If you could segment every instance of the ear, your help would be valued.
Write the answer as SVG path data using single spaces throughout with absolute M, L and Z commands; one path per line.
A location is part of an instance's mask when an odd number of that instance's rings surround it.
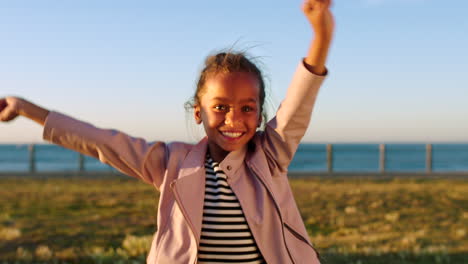
M 258 123 L 257 127 L 261 127 L 262 122 L 263 118 L 262 114 L 261 113 L 258 120 Z
M 202 122 L 201 113 L 201 109 L 199 105 L 195 105 L 197 106 L 194 106 L 194 117 L 197 124 L 201 124 Z

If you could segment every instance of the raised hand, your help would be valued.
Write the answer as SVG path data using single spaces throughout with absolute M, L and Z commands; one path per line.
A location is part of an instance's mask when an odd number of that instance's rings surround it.
M 3 98 L 0 98 L 0 121 L 2 122 L 6 122 L 10 121 L 14 119 L 19 115 L 18 108 L 18 103 L 19 99 L 15 97 L 7 97 Z
M 334 19 L 330 10 L 331 0 L 305 0 L 302 6 L 302 9 L 306 17 L 314 30 L 315 35 L 304 61 L 309 71 L 319 75 L 325 75 L 327 72 L 325 65 L 334 30 Z
M 315 32 L 317 38 L 323 38 L 327 40 L 331 40 L 334 29 L 334 19 L 330 9 L 331 4 L 331 0 L 305 0 L 302 6 L 302 9 L 305 15 Z
M 0 122 L 6 122 L 10 121 L 14 119 L 20 115 L 30 119 L 36 122 L 41 125 L 44 125 L 46 118 L 49 113 L 48 110 L 34 104 L 21 98 L 15 97 L 6 97 L 4 98 L 0 98 Z

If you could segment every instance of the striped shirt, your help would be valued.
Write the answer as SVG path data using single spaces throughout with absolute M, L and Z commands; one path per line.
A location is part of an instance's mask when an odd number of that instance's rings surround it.
M 198 254 L 198 263 L 230 263 L 257 264 L 265 262 L 258 248 L 249 228 L 238 200 L 228 184 L 226 174 L 219 168 L 219 164 L 215 162 L 207 155 L 205 166 L 206 171 L 205 192 L 202 224 L 201 237 Z

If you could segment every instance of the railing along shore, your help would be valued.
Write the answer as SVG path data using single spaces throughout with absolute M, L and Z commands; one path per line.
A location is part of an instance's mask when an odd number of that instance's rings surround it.
M 36 148 L 34 144 L 30 144 L 29 146 L 28 144 L 29 160 L 29 174 L 32 174 L 37 173 L 36 164 Z M 85 171 L 85 164 L 84 166 L 85 160 L 84 155 L 80 153 L 78 153 L 78 169 L 76 172 L 80 173 L 84 173 Z M 112 174 L 112 172 L 104 172 L 107 174 Z M 97 172 L 92 172 L 95 173 Z
M 316 171 L 292 171 L 288 173 L 291 177 L 327 176 L 339 177 L 366 176 L 378 175 L 379 177 L 412 176 L 434 176 L 436 177 L 457 176 L 468 177 L 468 171 L 441 172 L 437 171 L 433 171 L 433 144 L 425 144 L 425 166 L 424 170 L 407 172 L 401 171 L 396 172 L 387 169 L 387 144 L 378 144 L 378 171 L 335 171 L 334 168 L 334 144 L 326 144 L 326 170 Z M 48 177 L 61 176 L 97 176 L 95 175 L 105 176 L 124 175 L 119 172 L 115 171 L 86 170 L 85 165 L 85 159 L 84 155 L 78 153 L 78 157 L 76 161 L 76 170 L 58 171 L 37 171 L 37 156 L 35 143 L 28 145 L 29 165 L 28 171 L 16 172 L 6 172 L 0 171 L 0 176 L 10 176 L 12 175 Z
M 426 151 L 425 172 L 428 173 L 433 173 L 432 159 L 433 155 L 433 151 L 432 144 L 426 144 Z M 379 147 L 379 172 L 382 173 L 386 173 L 386 144 L 380 144 Z M 327 172 L 329 173 L 333 173 L 333 144 L 328 144 L 326 145 L 327 157 Z

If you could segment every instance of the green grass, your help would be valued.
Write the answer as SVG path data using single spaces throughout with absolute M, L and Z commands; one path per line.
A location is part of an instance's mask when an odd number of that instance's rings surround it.
M 461 179 L 441 180 L 429 180 L 403 179 L 397 180 L 321 179 L 291 180 L 295 197 L 312 241 L 321 253 L 324 263 L 422 263 L 468 263 L 468 181 Z M 151 236 L 155 231 L 158 193 L 150 186 L 132 179 L 116 177 L 95 179 L 73 178 L 30 179 L 12 178 L 0 179 L 0 264 L 5 263 L 144 263 Z

